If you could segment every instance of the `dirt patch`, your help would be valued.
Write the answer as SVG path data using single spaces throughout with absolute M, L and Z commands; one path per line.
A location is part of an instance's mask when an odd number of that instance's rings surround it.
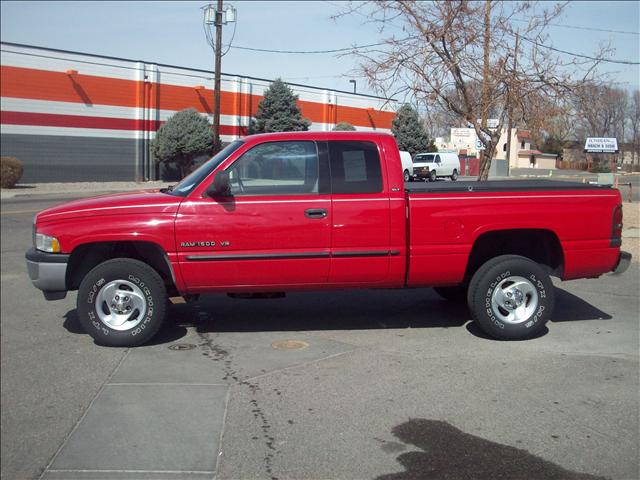
M 635 203 L 623 202 L 623 221 L 624 229 L 636 228 L 640 228 L 640 203 Z M 640 261 L 640 238 L 623 237 L 622 245 L 622 249 L 632 254 L 632 262 L 637 263 Z

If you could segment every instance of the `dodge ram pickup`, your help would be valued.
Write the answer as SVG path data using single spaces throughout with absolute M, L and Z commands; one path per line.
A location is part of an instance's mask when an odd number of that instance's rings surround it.
M 548 181 L 441 182 L 405 184 L 398 147 L 392 135 L 370 132 L 302 132 L 255 135 L 234 141 L 175 186 L 162 189 L 100 196 L 68 202 L 36 214 L 33 229 L 34 246 L 25 255 L 30 278 L 48 300 L 63 299 L 68 291 L 77 290 L 78 320 L 97 343 L 112 346 L 133 346 L 145 343 L 161 328 L 169 297 L 182 296 L 190 300 L 204 293 L 225 293 L 235 296 L 273 296 L 294 290 L 363 288 L 380 289 L 432 287 L 446 299 L 466 301 L 472 317 L 487 334 L 502 339 L 524 339 L 537 335 L 554 313 L 554 290 L 550 275 L 565 280 L 597 277 L 608 272 L 621 273 L 628 267 L 631 255 L 621 251 L 622 207 L 619 191 L 610 187 Z

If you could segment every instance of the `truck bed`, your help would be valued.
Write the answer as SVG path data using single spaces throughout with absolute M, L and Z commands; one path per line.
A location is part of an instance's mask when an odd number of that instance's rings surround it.
M 449 181 L 445 180 L 434 182 L 411 182 L 405 183 L 405 191 L 408 193 L 434 193 L 457 192 L 500 192 L 511 191 L 515 192 L 524 191 L 557 191 L 570 190 L 574 191 L 579 190 L 609 190 L 613 187 L 609 185 L 598 185 L 576 182 L 570 182 L 554 180 L 500 180 L 478 181 Z
M 495 181 L 464 181 L 416 182 L 405 184 L 409 226 L 408 231 L 410 265 L 407 285 L 449 285 L 461 282 L 474 244 L 498 245 L 498 253 L 524 246 L 534 249 L 544 244 L 539 236 L 541 231 L 559 245 L 563 268 L 561 278 L 565 280 L 591 276 L 614 269 L 619 250 L 612 241 L 612 222 L 615 209 L 620 203 L 620 193 L 609 186 L 549 180 L 499 180 Z M 515 238 L 509 246 L 504 240 L 492 240 L 492 232 L 507 232 Z

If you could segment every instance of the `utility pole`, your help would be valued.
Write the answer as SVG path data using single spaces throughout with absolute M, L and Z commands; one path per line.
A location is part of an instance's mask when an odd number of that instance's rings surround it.
M 484 31 L 483 68 L 482 93 L 482 99 L 481 132 L 484 136 L 484 131 L 487 126 L 487 120 L 489 113 L 489 99 L 490 53 L 490 34 L 491 4 L 491 0 L 485 0 Z M 491 159 L 491 153 L 486 147 L 485 139 L 479 139 L 485 144 L 485 148 L 482 152 L 480 165 L 479 180 L 486 180 L 488 177 Z
M 215 62 L 214 79 L 213 131 L 213 136 L 214 152 L 221 150 L 220 131 L 220 107 L 221 85 L 221 71 L 222 45 L 222 26 L 228 23 L 236 21 L 236 12 L 234 7 L 228 5 L 224 10 L 223 0 L 217 0 L 216 8 L 212 3 L 204 7 L 204 24 L 207 41 L 214 49 Z M 215 40 L 210 28 L 215 25 Z
M 217 5 L 215 19 L 216 35 L 215 42 L 215 46 L 214 99 L 213 137 L 214 149 L 215 152 L 219 151 L 221 146 L 220 141 L 220 99 L 221 77 L 221 49 L 222 37 L 223 13 L 222 9 L 223 5 L 223 0 L 217 0 Z
M 510 171 L 511 150 L 512 138 L 512 133 L 513 99 L 513 86 L 517 81 L 517 61 L 519 42 L 519 35 L 517 32 L 516 34 L 513 67 L 513 72 L 511 86 L 508 91 L 508 112 L 507 145 L 506 157 L 507 163 L 507 171 Z

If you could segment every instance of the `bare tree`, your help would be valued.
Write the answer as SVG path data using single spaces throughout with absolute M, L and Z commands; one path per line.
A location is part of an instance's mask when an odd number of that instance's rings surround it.
M 550 98 L 544 95 L 535 94 L 529 96 L 523 104 L 513 111 L 513 117 L 517 122 L 521 122 L 531 131 L 532 143 L 538 148 L 542 148 L 553 153 L 560 153 L 564 143 L 575 136 L 577 119 L 574 104 L 569 97 L 562 97 Z
M 623 90 L 604 85 L 585 83 L 575 89 L 576 106 L 579 116 L 582 136 L 609 136 L 618 138 L 622 141 L 624 137 L 624 127 L 627 108 L 627 93 Z
M 546 28 L 563 10 L 565 4 L 546 4 L 539 6 L 529 2 L 507 2 L 499 0 L 488 0 L 473 2 L 463 0 L 435 1 L 401 0 L 353 3 L 338 16 L 355 13 L 367 16 L 385 38 L 381 46 L 364 50 L 355 48 L 351 53 L 359 58 L 361 71 L 375 90 L 389 97 L 401 94 L 418 99 L 418 103 L 436 104 L 455 115 L 463 123 L 474 129 L 485 148 L 481 153 L 480 180 L 487 179 L 491 161 L 512 104 L 520 105 L 522 112 L 526 101 L 534 96 L 556 97 L 568 91 L 574 83 L 576 72 L 581 72 L 581 80 L 591 79 L 598 61 L 561 56 L 549 47 L 549 39 L 545 32 Z M 514 28 L 514 19 L 526 16 L 529 22 Z M 513 61 L 517 36 L 520 42 L 517 61 Z M 497 118 L 497 125 L 489 127 L 488 118 Z M 595 58 L 601 58 L 609 51 L 604 47 Z
M 456 125 L 459 121 L 455 114 L 448 110 L 442 108 L 438 103 L 427 103 L 420 110 L 424 119 L 425 129 L 429 137 L 429 138 L 444 137 L 448 137 L 450 134 L 450 127 Z

